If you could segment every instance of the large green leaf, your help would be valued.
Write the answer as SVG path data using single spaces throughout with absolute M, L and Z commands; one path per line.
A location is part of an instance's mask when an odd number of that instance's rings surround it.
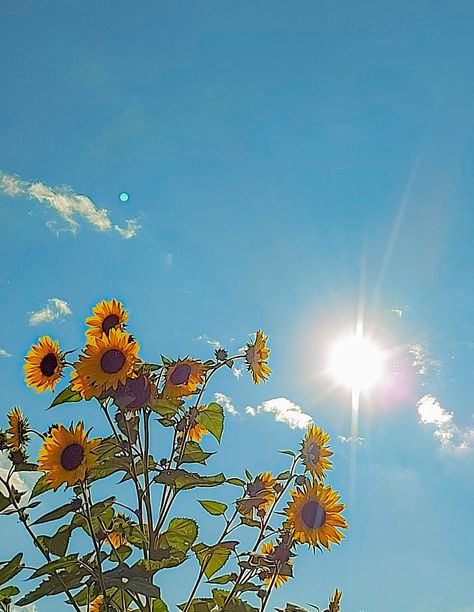
M 209 514 L 216 515 L 223 515 L 229 507 L 224 503 L 220 502 L 211 500 L 197 500 L 200 504 Z
M 196 463 L 205 464 L 207 459 L 215 453 L 211 452 L 207 452 L 203 451 L 199 444 L 193 441 L 190 441 L 186 444 L 183 456 L 180 461 L 180 464 L 189 463 Z
M 177 414 L 183 404 L 183 400 L 175 400 L 155 399 L 157 400 L 152 400 L 149 404 L 150 409 L 161 416 L 167 418 L 171 418 Z
M 195 554 L 204 573 L 208 580 L 218 571 L 224 566 L 238 543 L 237 541 L 227 541 L 212 546 L 208 546 L 203 543 L 195 545 L 192 549 Z
M 70 571 L 74 567 L 80 567 L 77 561 L 78 557 L 78 552 L 70 555 L 57 559 L 46 564 L 39 568 L 31 575 L 29 579 L 34 579 L 42 576 L 48 574 L 52 575 L 53 574 L 60 570 L 68 569 Z
M 11 602 L 11 598 L 19 594 L 20 591 L 18 587 L 14 586 L 8 586 L 10 587 L 5 587 L 1 589 L 0 590 L 0 603 L 9 603 Z
M 10 580 L 15 576 L 22 570 L 23 566 L 22 561 L 23 553 L 18 553 L 16 556 L 3 566 L 0 570 L 0 585 L 4 584 Z
M 64 389 L 58 394 L 50 405 L 48 409 L 53 408 L 53 407 L 64 403 L 73 402 L 78 402 L 83 399 L 81 395 L 77 392 L 72 390 L 72 386 L 70 385 Z
M 154 600 L 152 606 L 152 612 L 169 612 L 167 605 L 163 601 L 161 598 Z
M 49 483 L 47 481 L 48 474 L 43 474 L 37 481 L 34 486 L 31 495 L 31 499 L 47 491 L 52 489 L 52 485 Z
M 215 437 L 218 442 L 220 442 L 222 435 L 224 424 L 224 412 L 222 406 L 217 403 L 213 402 L 199 409 L 196 421 L 201 424 Z
M 4 495 L 0 492 L 0 512 L 2 512 L 10 505 L 10 501 L 9 498 Z
M 160 535 L 160 539 L 165 542 L 171 547 L 186 553 L 190 549 L 197 537 L 198 533 L 198 526 L 195 520 L 188 518 L 174 518 L 171 521 L 166 532 Z
M 165 484 L 173 487 L 177 490 L 184 490 L 199 487 L 212 487 L 217 486 L 225 482 L 225 477 L 223 473 L 210 476 L 202 476 L 196 473 L 192 473 L 181 469 L 174 470 L 162 470 L 154 479 L 155 483 Z
M 78 508 L 77 501 L 73 501 L 66 504 L 52 511 L 45 514 L 32 523 L 32 525 L 40 524 L 56 520 L 62 518 L 71 512 Z
M 43 597 L 63 593 L 65 588 L 72 589 L 78 588 L 81 584 L 83 579 L 86 574 L 82 567 L 72 572 L 68 572 L 64 571 L 59 574 L 49 577 L 41 583 L 39 587 L 29 593 L 19 600 L 15 605 L 22 606 L 26 606 L 34 602 Z
M 66 553 L 71 534 L 74 527 L 69 525 L 62 525 L 53 536 L 42 535 L 38 536 L 38 540 L 50 553 L 62 558 Z

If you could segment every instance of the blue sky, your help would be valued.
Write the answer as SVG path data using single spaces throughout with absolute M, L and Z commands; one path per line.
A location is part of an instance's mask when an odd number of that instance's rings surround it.
M 270 335 L 272 378 L 256 388 L 248 376 L 219 378 L 215 390 L 227 396 L 240 414 L 227 417 L 227 450 L 212 459 L 212 467 L 236 474 L 244 465 L 254 472 L 284 465 L 278 450 L 297 445 L 304 431 L 276 421 L 272 412 L 247 413 L 244 408 L 285 397 L 332 434 L 335 468 L 330 479 L 345 500 L 350 528 L 346 540 L 329 555 L 300 554 L 294 579 L 271 600 L 322 604 L 337 585 L 344 590 L 343 609 L 352 612 L 473 612 L 474 403 L 472 397 L 474 335 L 473 220 L 473 7 L 471 2 L 212 2 L 4 2 L 0 9 L 2 84 L 0 91 L 0 194 L 1 270 L 0 367 L 4 412 L 19 403 L 37 428 L 46 427 L 52 417 L 43 410 L 48 401 L 23 387 L 22 358 L 35 338 L 48 333 L 69 347 L 81 346 L 84 318 L 99 299 L 115 296 L 124 301 L 144 358 L 192 353 L 205 358 L 213 351 L 202 335 L 238 349 L 257 328 Z M 337 438 L 350 436 L 350 399 L 346 390 L 333 389 L 324 371 L 331 342 L 351 326 L 362 311 L 365 325 L 390 354 L 384 383 L 362 398 L 357 443 Z M 0 551 L 2 559 L 28 543 L 13 521 Z M 163 573 L 162 591 L 171 603 L 180 599 L 180 581 Z M 101 422 L 90 405 L 80 415 L 100 430 Z M 54 416 L 67 422 L 79 414 L 64 405 Z M 60 601 L 39 603 L 38 611 L 64 609 Z M 204 533 L 211 527 L 196 508 Z M 196 570 L 191 559 L 183 571 Z

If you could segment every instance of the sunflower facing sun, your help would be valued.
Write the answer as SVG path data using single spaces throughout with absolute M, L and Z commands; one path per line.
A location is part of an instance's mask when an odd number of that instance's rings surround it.
M 163 396 L 168 399 L 172 399 L 189 396 L 193 393 L 204 380 L 204 376 L 206 368 L 201 362 L 187 358 L 173 362 L 167 367 L 165 383 L 163 391 Z
M 267 363 L 270 352 L 266 345 L 268 338 L 260 330 L 256 332 L 254 342 L 247 344 L 245 355 L 245 360 L 247 364 L 247 369 L 252 373 L 253 381 L 256 384 L 266 380 L 271 373 L 271 371 Z
M 83 423 L 79 422 L 75 429 L 72 425 L 69 430 L 62 425 L 58 425 L 52 428 L 49 435 L 45 440 L 38 457 L 39 469 L 46 472 L 46 481 L 56 490 L 63 484 L 70 486 L 85 480 L 87 471 L 95 465 L 96 461 L 94 450 L 100 443 L 100 439 L 88 440 Z
M 86 334 L 89 341 L 102 338 L 103 334 L 109 335 L 110 329 L 116 329 L 123 331 L 128 318 L 128 314 L 123 307 L 122 303 L 114 299 L 108 301 L 103 300 L 96 305 L 93 309 L 93 316 L 87 318 L 86 323 L 88 327 Z
M 285 522 L 285 527 L 293 531 L 295 541 L 309 544 L 312 548 L 323 546 L 329 550 L 331 543 L 340 543 L 344 536 L 339 529 L 347 528 L 346 520 L 340 514 L 345 506 L 339 502 L 339 494 L 329 486 L 324 486 L 315 482 L 311 485 L 307 485 L 302 489 L 291 491 L 292 499 L 284 511 L 288 518 Z
M 84 393 L 87 389 L 91 396 L 95 395 L 95 391 L 111 389 L 117 389 L 118 384 L 125 384 L 126 380 L 134 375 L 133 368 L 138 359 L 139 344 L 128 334 L 116 329 L 111 329 L 108 335 L 104 335 L 93 343 L 86 345 L 83 355 L 79 355 L 79 361 L 74 364 L 80 381 L 76 379 L 76 387 L 84 386 Z
M 37 345 L 33 345 L 30 350 L 25 359 L 24 369 L 26 374 L 25 381 L 28 387 L 32 387 L 38 392 L 43 392 L 49 389 L 53 391 L 56 385 L 60 379 L 65 365 L 64 359 L 64 355 L 59 349 L 59 345 L 57 341 L 53 341 L 48 335 L 40 338 Z
M 332 462 L 327 458 L 334 454 L 327 445 L 331 436 L 327 434 L 319 427 L 310 425 L 302 442 L 301 453 L 302 458 L 306 471 L 310 471 L 319 481 L 323 481 L 325 477 L 325 470 L 332 470 Z
M 28 443 L 29 439 L 28 430 L 29 426 L 29 422 L 18 407 L 14 407 L 8 414 L 8 419 L 10 427 L 7 430 L 7 440 L 9 445 L 13 451 L 19 451 Z

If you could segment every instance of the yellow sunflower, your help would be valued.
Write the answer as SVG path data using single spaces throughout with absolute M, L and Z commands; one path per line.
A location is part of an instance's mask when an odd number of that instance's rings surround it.
M 290 560 L 284 564 L 280 571 L 283 573 L 278 573 L 276 579 L 274 583 L 274 587 L 277 588 L 289 581 L 291 574 L 292 561 Z M 261 551 L 263 554 L 270 555 L 274 552 L 274 546 L 272 542 L 262 543 Z M 272 575 L 269 570 L 267 575 L 263 576 L 265 585 L 267 589 L 272 581 Z
M 77 373 L 74 369 L 71 373 L 71 379 L 72 377 L 71 386 L 72 390 L 80 394 L 83 399 L 88 400 L 92 399 L 94 397 L 100 397 L 102 389 L 96 386 L 93 382 L 89 382 L 86 378 L 84 378 Z
M 320 427 L 309 425 L 306 435 L 302 442 L 301 453 L 306 470 L 311 472 L 319 481 L 323 481 L 325 477 L 325 470 L 332 470 L 332 462 L 327 458 L 334 454 L 327 445 L 330 438 L 329 434 L 325 433 Z
M 96 305 L 93 309 L 93 316 L 86 319 L 86 325 L 89 326 L 86 332 L 87 339 L 91 341 L 96 339 L 100 339 L 104 333 L 108 335 L 111 329 L 117 329 L 123 332 L 128 317 L 127 313 L 120 302 L 115 299 L 108 300 L 110 301 L 103 300 Z
M 292 530 L 296 541 L 302 543 L 307 543 L 314 548 L 320 544 L 330 550 L 330 543 L 340 543 L 344 536 L 339 529 L 347 529 L 347 524 L 341 513 L 345 506 L 339 502 L 340 498 L 338 493 L 329 486 L 325 486 L 314 482 L 301 489 L 291 492 L 292 499 L 284 511 L 288 518 L 285 522 L 285 527 Z
M 126 536 L 122 534 L 114 531 L 113 531 L 109 533 L 108 533 L 106 538 L 105 543 L 112 546 L 115 549 L 120 547 L 121 546 L 126 544 L 127 542 Z
M 256 384 L 266 380 L 271 373 L 271 371 L 267 363 L 270 352 L 266 345 L 268 338 L 260 330 L 255 333 L 255 338 L 253 343 L 248 343 L 245 353 L 245 360 L 247 364 L 247 369 L 252 372 L 253 382 Z
M 202 436 L 209 433 L 208 429 L 206 427 L 199 423 L 194 423 L 189 430 L 188 436 L 190 440 L 197 442 L 201 442 L 202 438 Z
M 178 398 L 191 395 L 204 380 L 204 375 L 206 368 L 201 362 L 188 358 L 173 362 L 167 367 L 165 383 L 163 391 L 163 396 L 168 399 Z
M 15 406 L 8 415 L 8 419 L 10 427 L 6 430 L 8 443 L 12 450 L 17 451 L 21 450 L 22 447 L 28 443 L 29 439 L 28 431 L 29 423 L 22 413 L 21 409 Z
M 93 343 L 87 344 L 84 350 L 84 354 L 79 356 L 79 361 L 74 364 L 77 373 L 82 382 L 86 384 L 90 391 L 91 387 L 98 390 L 117 389 L 119 384 L 125 384 L 126 380 L 134 377 L 134 365 L 137 361 L 139 346 L 137 342 L 131 339 L 130 335 L 117 329 L 111 329 L 108 335 L 104 335 Z M 82 385 L 78 381 L 76 385 Z
M 48 335 L 40 338 L 37 345 L 33 345 L 30 350 L 25 359 L 24 369 L 26 374 L 25 381 L 28 387 L 32 387 L 38 392 L 43 392 L 48 389 L 52 391 L 60 379 L 64 368 L 64 354 L 60 352 L 58 342 L 52 340 Z
M 254 510 L 264 514 L 275 500 L 275 492 L 273 488 L 277 481 L 270 472 L 265 472 L 255 477 L 253 481 L 247 484 L 246 497 L 237 501 L 237 507 L 240 513 L 246 517 L 252 517 Z
M 342 594 L 342 592 L 337 589 L 336 589 L 329 603 L 329 607 L 328 612 L 340 612 L 340 601 Z
M 88 612 L 105 612 L 105 606 L 104 597 L 101 595 L 99 595 L 91 602 L 89 607 Z
M 95 466 L 96 460 L 94 450 L 100 443 L 100 439 L 88 440 L 81 421 L 75 428 L 71 425 L 69 430 L 62 425 L 58 425 L 52 428 L 48 437 L 46 437 L 38 457 L 38 462 L 41 469 L 47 473 L 46 480 L 55 490 L 63 484 L 71 486 L 85 479 L 87 471 Z

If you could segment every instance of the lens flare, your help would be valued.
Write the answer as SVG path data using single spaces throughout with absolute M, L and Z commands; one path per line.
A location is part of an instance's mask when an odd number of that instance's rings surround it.
M 330 372 L 337 382 L 354 390 L 362 390 L 367 389 L 380 380 L 383 374 L 384 360 L 384 355 L 382 351 L 368 339 L 360 335 L 352 335 L 354 336 L 344 337 L 337 341 L 332 350 L 330 356 Z

